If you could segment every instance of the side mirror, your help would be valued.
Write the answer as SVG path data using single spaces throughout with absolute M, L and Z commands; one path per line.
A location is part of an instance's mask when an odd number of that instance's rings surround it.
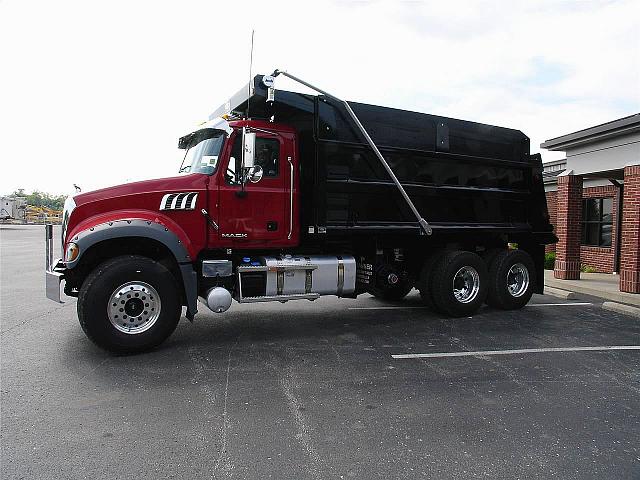
M 262 179 L 263 175 L 263 168 L 259 165 L 250 166 L 247 170 L 246 178 L 252 183 L 257 183 Z
M 243 167 L 254 167 L 254 155 L 255 149 L 256 133 L 250 133 L 243 129 Z

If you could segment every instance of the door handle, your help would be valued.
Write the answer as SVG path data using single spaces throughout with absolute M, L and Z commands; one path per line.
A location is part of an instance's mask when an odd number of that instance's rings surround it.
M 202 209 L 201 212 L 211 227 L 213 227 L 217 232 L 219 229 L 219 227 L 217 223 L 213 220 L 205 209 Z
M 288 239 L 290 240 L 292 236 L 293 226 L 293 206 L 294 198 L 293 200 L 294 178 L 294 166 L 290 155 L 287 159 L 290 166 L 290 211 L 289 226 Z

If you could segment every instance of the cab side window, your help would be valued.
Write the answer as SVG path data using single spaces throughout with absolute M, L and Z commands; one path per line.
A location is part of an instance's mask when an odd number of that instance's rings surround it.
M 280 143 L 277 139 L 269 138 L 264 138 L 258 137 L 256 139 L 254 164 L 262 167 L 264 177 L 277 177 L 279 173 L 279 163 Z
M 279 173 L 279 165 L 280 143 L 277 139 L 257 137 L 256 139 L 254 157 L 254 164 L 262 167 L 264 177 L 278 177 Z M 225 180 L 228 185 L 240 185 L 240 174 L 242 158 L 242 135 L 239 131 L 235 136 L 228 166 L 225 175 Z

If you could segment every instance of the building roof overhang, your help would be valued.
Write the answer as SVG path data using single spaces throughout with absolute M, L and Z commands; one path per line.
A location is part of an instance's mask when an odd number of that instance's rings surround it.
M 599 125 L 547 140 L 540 145 L 541 148 L 554 151 L 564 151 L 568 148 L 625 134 L 640 131 L 640 113 L 632 115 Z

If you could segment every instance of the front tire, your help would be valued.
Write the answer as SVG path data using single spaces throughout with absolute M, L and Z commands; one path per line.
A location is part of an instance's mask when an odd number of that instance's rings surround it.
M 454 251 L 446 254 L 436 262 L 431 284 L 433 302 L 439 311 L 451 317 L 460 317 L 472 315 L 480 308 L 486 299 L 488 287 L 487 283 L 488 275 L 485 263 L 477 254 L 466 251 Z
M 490 281 L 487 304 L 495 308 L 506 310 L 519 309 L 528 303 L 532 295 L 535 282 L 535 265 L 530 255 L 522 250 L 505 250 L 496 255 L 489 266 L 489 275 Z
M 81 326 L 87 337 L 100 347 L 113 352 L 122 353 L 136 353 L 154 348 L 170 336 L 177 326 L 181 313 L 179 286 L 173 274 L 163 265 L 146 257 L 130 255 L 115 258 L 100 264 L 85 280 L 78 295 L 78 315 Z

